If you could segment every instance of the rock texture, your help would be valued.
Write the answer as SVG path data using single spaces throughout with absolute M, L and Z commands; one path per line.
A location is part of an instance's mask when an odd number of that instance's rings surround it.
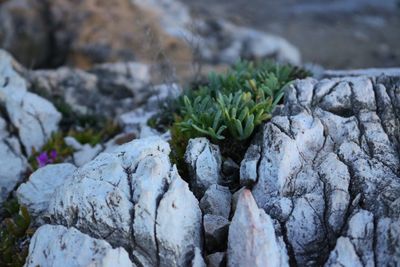
M 281 238 L 276 238 L 273 222 L 269 215 L 266 214 L 264 210 L 258 208 L 256 203 L 250 191 L 246 189 L 240 194 L 237 206 L 229 231 L 227 257 L 227 266 L 273 266 L 288 266 L 288 258 L 285 246 Z
M 19 138 L 27 154 L 30 155 L 33 149 L 39 150 L 50 137 L 52 133 L 58 130 L 58 124 L 61 119 L 61 114 L 55 108 L 52 103 L 37 95 L 27 91 L 27 85 L 25 80 L 18 74 L 14 68 L 14 61 L 7 52 L 0 50 L 0 105 L 5 111 L 10 122 L 18 131 Z
M 188 165 L 190 173 L 192 178 L 191 180 L 192 182 L 191 186 L 195 193 L 197 197 L 201 198 L 204 194 L 207 189 L 212 185 L 217 184 L 221 179 L 220 175 L 221 169 L 221 161 L 222 163 L 219 147 L 211 144 L 209 140 L 205 138 L 196 138 L 190 140 L 185 154 L 185 161 Z
M 132 267 L 134 266 L 130 260 L 128 254 L 124 249 L 120 247 L 113 249 L 110 244 L 102 240 L 94 239 L 89 236 L 84 234 L 73 228 L 67 228 L 62 226 L 44 225 L 37 230 L 32 239 L 29 249 L 29 255 L 26 261 L 25 267 L 34 267 L 39 266 L 43 267 L 52 266 L 61 266 L 78 267 L 85 266 L 108 267 L 116 266 L 127 267 Z
M 311 79 L 297 81 L 287 88 L 284 110 L 264 126 L 261 139 L 255 141 L 256 149 L 251 148 L 258 156 L 247 157 L 242 163 L 241 173 L 246 175 L 242 178 L 253 181 L 252 193 L 259 207 L 276 220 L 275 229 L 283 238 L 292 264 L 312 266 L 396 266 L 400 262 L 398 229 L 400 217 L 400 146 L 400 78 L 381 76 L 372 78 L 362 77 L 327 79 L 319 81 Z M 259 157 L 258 163 L 253 162 Z
M 121 246 L 127 249 L 135 263 L 141 266 L 186 266 L 193 261 L 200 265 L 202 261 L 201 255 L 195 249 L 202 249 L 202 217 L 198 201 L 189 189 L 187 184 L 179 176 L 175 167 L 171 165 L 168 155 L 170 151 L 169 144 L 156 136 L 144 139 L 136 140 L 118 147 L 114 152 L 100 154 L 94 160 L 75 170 L 66 164 L 52 165 L 40 169 L 31 176 L 28 182 L 20 187 L 17 195 L 21 201 L 31 209 L 35 215 L 39 215 L 39 221 L 48 221 L 56 225 L 62 225 L 75 228 L 91 237 L 105 240 L 115 247 Z M 42 186 L 47 182 L 51 173 L 63 171 L 71 173 L 65 177 L 59 177 L 52 185 Z M 29 189 L 33 189 L 37 185 L 48 189 L 40 196 L 32 195 Z

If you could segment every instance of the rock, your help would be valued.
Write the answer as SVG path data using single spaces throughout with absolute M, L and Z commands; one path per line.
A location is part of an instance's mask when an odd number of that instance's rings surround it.
M 353 77 L 359 76 L 378 77 L 382 75 L 397 77 L 400 76 L 400 68 L 367 68 L 369 69 L 365 69 L 343 70 L 324 70 L 322 77 L 325 78 L 331 78 L 344 77 L 355 76 Z
M 337 239 L 337 244 L 334 251 L 331 252 L 331 255 L 328 260 L 325 266 L 338 266 L 349 267 L 353 266 L 356 267 L 360 267 L 364 266 L 359 260 L 355 250 L 349 239 L 341 237 Z
M 120 146 L 110 153 L 101 153 L 94 159 L 74 171 L 66 165 L 50 165 L 35 172 L 31 177 L 29 182 L 18 190 L 18 196 L 25 201 L 34 212 L 34 217 L 39 216 L 36 221 L 45 221 L 55 225 L 62 225 L 75 228 L 91 237 L 104 239 L 115 247 L 121 246 L 130 251 L 130 255 L 139 266 L 149 266 L 185 266 L 191 262 L 201 265 L 202 233 L 202 214 L 197 200 L 189 189 L 187 183 L 181 179 L 175 167 L 171 165 L 169 158 L 170 149 L 168 143 L 157 137 L 135 140 Z M 43 184 L 49 175 L 55 172 L 61 173 L 53 185 Z M 26 192 L 36 184 L 38 190 L 44 189 L 45 194 L 41 196 L 31 196 L 32 192 Z M 61 184 L 62 175 L 69 176 Z M 74 173 L 67 175 L 68 170 Z
M 400 77 L 388 77 L 382 76 L 373 78 L 361 77 L 353 77 L 318 80 L 310 79 L 298 80 L 287 88 L 284 106 L 279 114 L 263 126 L 261 139 L 254 142 L 260 152 L 260 161 L 255 170 L 253 157 L 245 158 L 241 166 L 242 175 L 246 178 L 249 172 L 246 166 L 252 166 L 252 173 L 257 174 L 252 192 L 258 206 L 262 208 L 277 222 L 275 226 L 276 232 L 283 236 L 293 264 L 316 266 L 323 264 L 329 266 L 337 264 L 364 265 L 371 262 L 370 254 L 383 261 L 382 267 L 388 264 L 390 257 L 395 258 L 396 244 L 387 240 L 386 230 L 394 231 L 393 221 L 399 220 L 400 202 L 399 136 L 400 120 L 397 114 L 400 109 L 399 93 Z M 346 226 L 353 223 L 349 215 L 358 207 L 369 212 L 370 219 L 358 220 L 357 226 L 349 228 L 358 232 L 363 221 L 369 221 L 369 225 L 362 234 L 356 233 L 357 238 L 348 238 L 342 233 Z M 374 240 L 380 239 L 386 252 L 372 248 L 366 240 Z M 384 225 L 380 233 L 371 233 L 370 227 L 376 231 L 381 220 Z
M 239 200 L 239 197 L 246 188 L 244 187 L 241 188 L 232 195 L 231 212 L 234 213 L 236 209 L 238 200 Z
M 72 175 L 76 169 L 74 165 L 67 163 L 62 163 L 60 164 L 50 164 L 40 168 L 30 176 L 28 181 L 20 185 L 16 191 L 16 195 L 20 204 L 26 206 L 30 214 L 35 217 L 41 216 L 43 213 L 48 211 L 49 203 L 57 187 L 58 187 L 65 183 Z
M 223 252 L 218 252 L 211 254 L 207 256 L 207 260 L 208 264 L 207 266 L 212 267 L 221 267 L 226 265 L 226 263 L 224 263 L 225 259 L 225 253 Z
M 189 189 L 187 184 L 180 178 L 175 169 L 175 176 L 168 190 L 160 201 L 157 215 L 156 228 L 158 244 L 159 244 L 160 266 L 188 266 L 187 258 L 190 253 L 193 253 L 193 247 L 202 248 L 202 240 L 201 233 L 202 229 L 201 220 L 201 212 L 197 200 Z
M 260 146 L 254 145 L 250 145 L 242 161 L 240 169 L 240 184 L 243 186 L 251 186 L 255 184 L 257 179 L 257 170 L 261 155 Z
M 26 158 L 22 154 L 21 149 L 19 143 L 17 139 L 13 137 L 7 138 L 0 138 L 0 167 L 1 165 L 0 174 L 0 205 L 2 205 L 7 198 L 17 185 L 24 178 L 24 174 L 28 169 L 28 164 Z
M 346 266 L 395 266 L 399 264 L 400 260 L 400 237 L 400 225 L 398 221 L 388 218 L 382 218 L 377 221 L 371 212 L 364 210 L 358 210 L 349 218 L 347 233 L 338 239 L 335 248 L 331 252 L 328 260 L 325 266 L 335 266 L 340 263 Z
M 151 93 L 148 89 L 150 77 L 149 76 L 149 66 L 135 62 L 122 62 L 120 63 L 111 63 L 96 65 L 91 69 L 87 71 L 67 67 L 63 67 L 53 70 L 42 70 L 32 71 L 28 73 L 27 78 L 31 84 L 30 90 L 46 96 L 51 100 L 60 104 L 64 102 L 75 112 L 79 114 L 94 114 L 106 116 L 116 116 L 128 111 L 135 107 L 144 103 Z
M 239 197 L 237 207 L 229 229 L 227 257 L 228 261 L 226 266 L 289 266 L 285 246 L 282 240 L 276 237 L 272 219 L 263 210 L 258 208 L 250 191 L 245 188 Z
M 61 119 L 61 115 L 50 102 L 34 94 L 27 91 L 27 86 L 25 80 L 14 70 L 12 58 L 5 51 L 0 51 L 0 106 L 4 107 L 13 126 L 18 129 L 19 138 L 24 147 L 27 154 L 31 155 L 33 148 L 37 151 L 42 147 L 51 136 L 52 133 L 58 130 L 58 124 Z
M 193 259 L 191 263 L 191 266 L 194 267 L 206 267 L 206 265 L 203 258 L 201 254 L 201 250 L 198 248 L 195 249 L 195 254 Z
M 145 64 L 136 62 L 121 62 L 119 63 L 107 63 L 94 66 L 89 72 L 96 75 L 98 79 L 98 87 L 100 92 L 118 99 L 128 96 L 132 96 L 136 98 L 136 102 L 140 103 L 145 100 L 143 96 L 145 96 L 144 88 L 148 87 L 151 79 L 149 66 Z
M 97 144 L 94 146 L 89 145 L 91 144 L 85 144 L 83 145 L 79 143 L 76 139 L 70 136 L 68 136 L 63 139 L 66 144 L 74 149 L 73 158 L 73 163 L 78 167 L 82 166 L 88 162 L 96 157 L 99 153 L 103 151 L 103 147 L 101 144 Z
M 229 221 L 225 218 L 221 216 L 206 214 L 203 218 L 204 231 L 205 235 L 205 241 L 206 247 L 209 252 L 223 251 L 226 249 L 228 233 L 229 225 Z
M 40 266 L 44 267 L 51 266 L 68 266 L 72 267 L 89 266 L 100 266 L 104 267 L 109 266 L 124 266 L 129 267 L 134 266 L 130 260 L 128 254 L 124 249 L 120 247 L 113 249 L 110 244 L 102 240 L 92 238 L 84 234 L 73 228 L 67 228 L 62 226 L 48 225 L 43 225 L 37 230 L 32 239 L 29 248 L 29 252 L 25 266 L 28 267 Z
M 221 216 L 228 220 L 231 208 L 231 200 L 232 196 L 229 190 L 229 188 L 221 186 L 214 184 L 209 187 L 202 198 L 200 202 L 200 207 L 204 214 L 209 214 Z
M 222 167 L 222 171 L 224 175 L 229 175 L 236 176 L 239 172 L 240 168 L 236 162 L 230 158 L 227 158 L 227 159 L 223 161 Z
M 218 146 L 213 145 L 205 138 L 196 138 L 190 140 L 186 150 L 185 156 L 185 161 L 188 165 L 189 171 L 191 174 L 192 180 L 192 184 L 191 186 L 194 191 L 195 195 L 199 198 L 201 198 L 205 192 L 211 185 L 216 184 L 220 181 L 221 161 L 221 155 Z

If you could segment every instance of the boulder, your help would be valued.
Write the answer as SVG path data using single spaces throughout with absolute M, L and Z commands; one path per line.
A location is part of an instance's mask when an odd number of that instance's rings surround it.
M 191 262 L 195 262 L 199 267 L 202 261 L 202 216 L 198 201 L 188 187 L 187 183 L 181 179 L 175 167 L 170 163 L 169 156 L 170 149 L 168 143 L 157 137 L 151 137 L 144 139 L 138 139 L 120 146 L 110 153 L 101 153 L 96 158 L 77 169 L 67 164 L 50 165 L 40 169 L 31 175 L 29 181 L 18 189 L 18 198 L 27 204 L 37 222 L 49 222 L 54 225 L 62 225 L 75 228 L 93 238 L 103 239 L 115 247 L 125 247 L 135 263 L 141 266 L 186 266 Z M 46 183 L 50 175 L 58 175 L 52 184 Z M 37 196 L 35 192 L 43 189 L 44 194 Z
M 348 266 L 366 265 L 372 255 L 383 264 L 376 262 L 374 266 L 386 266 L 398 260 L 397 239 L 387 238 L 387 231 L 397 232 L 393 222 L 400 219 L 400 165 L 399 148 L 400 124 L 399 77 L 349 77 L 320 80 L 308 79 L 296 81 L 287 88 L 284 106 L 276 116 L 262 127 L 262 138 L 255 140 L 254 144 L 259 149 L 249 148 L 260 153 L 257 165 L 255 157 L 246 157 L 241 165 L 242 179 L 256 175 L 252 193 L 259 207 L 263 208 L 276 222 L 275 227 L 277 234 L 283 236 L 292 264 L 315 266 L 344 264 Z M 357 233 L 357 238 L 348 238 L 343 229 L 353 222 L 350 215 L 357 209 L 363 209 L 371 214 L 348 230 L 361 231 L 363 221 L 370 221 L 364 232 Z M 380 240 L 381 246 L 374 247 L 368 244 L 374 240 Z M 371 226 L 375 231 L 368 230 Z

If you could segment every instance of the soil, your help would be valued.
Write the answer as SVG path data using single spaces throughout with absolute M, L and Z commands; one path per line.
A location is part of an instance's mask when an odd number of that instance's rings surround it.
M 304 62 L 319 64 L 327 68 L 335 68 L 346 69 L 355 68 L 400 66 L 400 0 L 281 0 L 277 1 L 259 0 L 180 0 L 190 6 L 194 16 L 221 17 L 242 25 L 282 36 L 298 47 L 302 54 Z

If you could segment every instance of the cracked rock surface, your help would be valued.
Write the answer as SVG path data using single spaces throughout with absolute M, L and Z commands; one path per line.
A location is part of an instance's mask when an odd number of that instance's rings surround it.
M 202 263 L 201 254 L 195 251 L 202 248 L 202 217 L 198 201 L 189 189 L 188 185 L 180 177 L 175 167 L 171 165 L 168 155 L 170 151 L 169 144 L 156 136 L 144 139 L 136 140 L 121 146 L 111 153 L 102 153 L 90 162 L 75 170 L 64 164 L 53 165 L 39 170 L 31 176 L 29 181 L 20 187 L 17 194 L 20 200 L 42 218 L 39 221 L 47 221 L 52 224 L 75 228 L 81 232 L 95 238 L 104 240 L 114 247 L 125 247 L 134 263 L 140 266 L 186 266 L 192 261 Z M 64 178 L 64 182 L 59 184 L 54 183 L 53 189 L 40 197 L 30 197 L 26 189 L 44 183 L 57 167 L 59 172 L 63 169 L 68 170 L 71 174 Z M 47 175 L 39 175 L 39 171 Z
M 76 267 L 87 266 L 110 267 L 114 266 L 129 267 L 134 266 L 130 260 L 128 254 L 123 248 L 119 247 L 114 249 L 106 242 L 102 240 L 95 239 L 73 228 L 67 228 L 63 226 L 43 225 L 36 232 L 32 239 L 29 251 L 29 255 L 26 261 L 25 267 L 34 267 L 39 266 L 43 267 L 52 266 L 63 266 Z
M 248 157 L 241 163 L 242 178 L 254 182 L 252 192 L 259 207 L 275 220 L 275 230 L 283 238 L 292 266 L 395 266 L 400 264 L 399 244 L 400 196 L 400 77 L 358 77 L 327 79 L 319 81 L 312 79 L 299 80 L 288 87 L 283 110 L 262 128 L 262 138 L 255 140 Z
M 33 149 L 39 150 L 50 137 L 52 133 L 58 130 L 58 124 L 61 119 L 61 114 L 55 108 L 52 103 L 37 95 L 27 91 L 27 86 L 26 82 L 14 68 L 14 64 L 16 64 L 12 58 L 7 52 L 0 50 L 0 107 L 5 110 L 7 116 L 10 122 L 18 131 L 18 136 L 28 156 L 31 155 Z

